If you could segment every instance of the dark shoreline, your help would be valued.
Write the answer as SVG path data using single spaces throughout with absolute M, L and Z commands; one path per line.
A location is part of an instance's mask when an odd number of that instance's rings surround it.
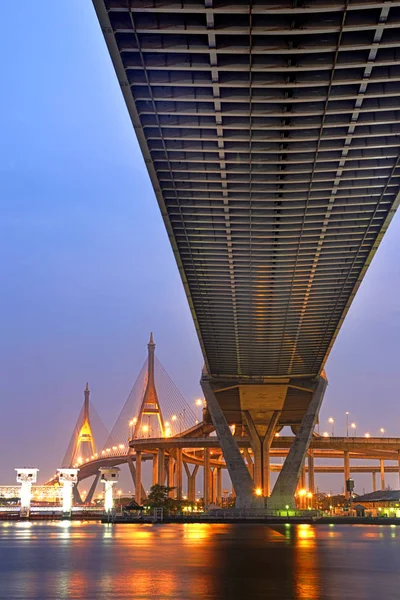
M 3 514 L 0 514 L 0 522 L 14 522 L 59 521 L 63 520 L 78 521 L 93 521 L 112 524 L 155 524 L 159 525 L 176 523 L 183 524 L 187 523 L 212 524 L 265 524 L 277 525 L 294 524 L 333 525 L 337 524 L 358 525 L 400 525 L 400 518 L 380 517 L 355 517 L 339 516 L 307 517 L 306 515 L 289 517 L 258 516 L 250 517 L 233 517 L 227 516 L 223 518 L 219 517 L 209 516 L 183 517 L 179 516 L 173 517 L 166 517 L 161 521 L 156 521 L 151 517 L 135 518 L 123 517 L 116 515 L 111 519 L 103 515 L 75 514 L 69 518 L 64 517 L 60 514 L 55 515 L 41 514 L 34 514 L 27 518 L 22 518 L 17 514 Z

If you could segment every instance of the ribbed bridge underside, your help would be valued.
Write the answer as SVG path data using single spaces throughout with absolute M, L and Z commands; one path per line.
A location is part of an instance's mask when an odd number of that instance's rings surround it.
M 399 186 L 400 78 L 400 2 L 277 1 L 227 2 L 220 0 L 192 0 L 188 2 L 93 0 L 151 177 L 183 279 L 210 375 L 253 377 L 312 375 L 320 373 L 353 296 L 397 206 Z

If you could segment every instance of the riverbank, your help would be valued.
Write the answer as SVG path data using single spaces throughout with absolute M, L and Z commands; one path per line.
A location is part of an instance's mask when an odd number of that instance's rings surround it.
M 32 522 L 45 521 L 56 521 L 67 520 L 80 522 L 85 521 L 114 524 L 171 524 L 175 523 L 180 524 L 190 523 L 213 524 L 224 523 L 235 524 L 269 524 L 274 525 L 283 524 L 344 525 L 400 525 L 400 518 L 378 517 L 323 516 L 302 515 L 290 516 L 252 515 L 248 514 L 244 516 L 238 515 L 230 515 L 225 512 L 224 516 L 206 515 L 208 514 L 166 516 L 162 518 L 158 518 L 148 515 L 141 517 L 133 517 L 126 515 L 108 515 L 96 513 L 80 512 L 74 512 L 69 518 L 59 513 L 33 513 L 28 517 L 22 517 L 17 513 L 0 513 L 0 521 L 28 521 Z

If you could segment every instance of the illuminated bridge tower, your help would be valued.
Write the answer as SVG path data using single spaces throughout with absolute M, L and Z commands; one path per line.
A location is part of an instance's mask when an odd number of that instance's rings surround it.
M 153 335 L 151 332 L 148 348 L 147 380 L 143 400 L 141 404 L 138 416 L 136 419 L 133 438 L 144 437 L 164 437 L 165 431 L 164 422 L 159 402 L 155 383 L 154 370 L 155 348 L 156 346 L 153 340 Z
M 155 383 L 155 344 L 153 340 L 153 335 L 151 332 L 148 347 L 147 378 L 145 390 L 139 412 L 138 416 L 135 420 L 135 427 L 133 433 L 133 439 L 147 437 L 165 437 L 165 428 L 164 421 L 159 401 Z M 139 504 L 143 497 L 142 474 L 142 454 L 138 450 L 135 457 L 136 465 L 134 471 L 132 462 L 128 462 L 130 470 L 135 482 L 136 500 Z M 164 461 L 161 460 L 160 453 L 153 456 L 153 468 L 152 483 L 162 483 L 163 477 Z
M 96 452 L 95 443 L 90 421 L 89 407 L 90 391 L 88 387 L 88 383 L 86 383 L 86 387 L 84 393 L 84 402 L 82 423 L 80 426 L 73 451 L 71 461 L 71 466 L 93 456 Z

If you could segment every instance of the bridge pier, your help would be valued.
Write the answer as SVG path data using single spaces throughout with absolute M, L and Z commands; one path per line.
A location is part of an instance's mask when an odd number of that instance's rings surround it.
M 142 501 L 142 452 L 137 450 L 136 451 L 136 463 L 135 486 L 135 498 L 136 502 L 140 505 Z
M 195 503 L 196 478 L 199 467 L 199 465 L 195 465 L 192 473 L 188 464 L 185 462 L 183 462 L 186 473 L 187 479 L 188 500 Z
M 74 502 L 76 505 L 83 505 L 83 502 L 77 485 L 74 485 L 72 489 L 72 493 Z
M 182 449 L 177 447 L 176 452 L 176 463 L 175 467 L 176 485 L 176 496 L 178 500 L 182 500 Z
M 351 492 L 347 491 L 347 487 L 346 483 L 347 481 L 350 477 L 350 458 L 349 451 L 344 451 L 344 494 L 346 499 L 350 499 L 350 493 Z
M 316 389 L 314 391 L 294 440 L 278 478 L 268 504 L 272 508 L 295 507 L 294 496 L 302 467 L 307 453 L 327 384 L 326 376 L 324 374 L 318 377 Z
M 222 504 L 222 479 L 223 471 L 221 467 L 217 467 L 217 504 L 220 505 Z
M 376 490 L 376 472 L 374 471 L 372 471 L 372 491 L 375 492 Z
M 203 478 L 203 497 L 204 507 L 207 508 L 211 502 L 211 481 L 210 458 L 210 451 L 207 447 L 204 450 L 204 455 Z
M 381 490 L 385 490 L 385 476 L 384 463 L 384 459 L 380 459 L 380 472 L 381 486 Z
M 160 486 L 165 484 L 165 451 L 159 447 L 157 455 L 157 470 L 158 468 L 157 477 L 157 482 Z
M 314 497 L 315 491 L 315 482 L 314 461 L 314 452 L 313 450 L 309 450 L 308 457 L 308 487 L 310 494 L 311 492 Z
M 212 495 L 211 493 L 212 499 L 212 504 L 216 505 L 217 503 L 217 480 L 218 468 L 214 467 L 212 471 L 212 479 L 211 477 L 212 485 Z
M 276 428 L 280 415 L 280 411 L 276 410 L 266 416 L 266 420 L 269 419 L 263 426 L 257 425 L 254 421 L 250 411 L 246 409 L 243 414 L 251 440 L 251 444 L 254 457 L 254 468 L 253 468 L 255 488 L 261 491 L 264 497 L 270 496 L 270 449 L 275 433 Z
M 250 507 L 256 505 L 256 500 L 254 492 L 254 484 L 252 479 L 241 455 L 240 451 L 213 390 L 208 380 L 204 376 L 201 381 L 201 385 L 207 402 L 207 406 L 221 446 L 232 483 L 236 493 L 236 503 L 237 507 Z M 205 496 L 204 502 L 206 503 L 206 491 L 208 496 L 207 484 L 204 485 Z M 207 476 L 204 480 L 207 481 Z
M 156 485 L 158 482 L 158 455 L 157 451 L 153 454 L 152 463 L 152 486 Z
M 92 483 L 88 493 L 85 500 L 85 503 L 91 504 L 92 503 L 96 488 L 100 479 L 101 474 L 100 471 L 98 471 Z
M 175 461 L 171 451 L 169 452 L 168 467 L 168 487 L 173 488 L 174 488 L 170 490 L 169 494 L 168 494 L 170 498 L 174 498 L 176 490 L 175 490 Z

